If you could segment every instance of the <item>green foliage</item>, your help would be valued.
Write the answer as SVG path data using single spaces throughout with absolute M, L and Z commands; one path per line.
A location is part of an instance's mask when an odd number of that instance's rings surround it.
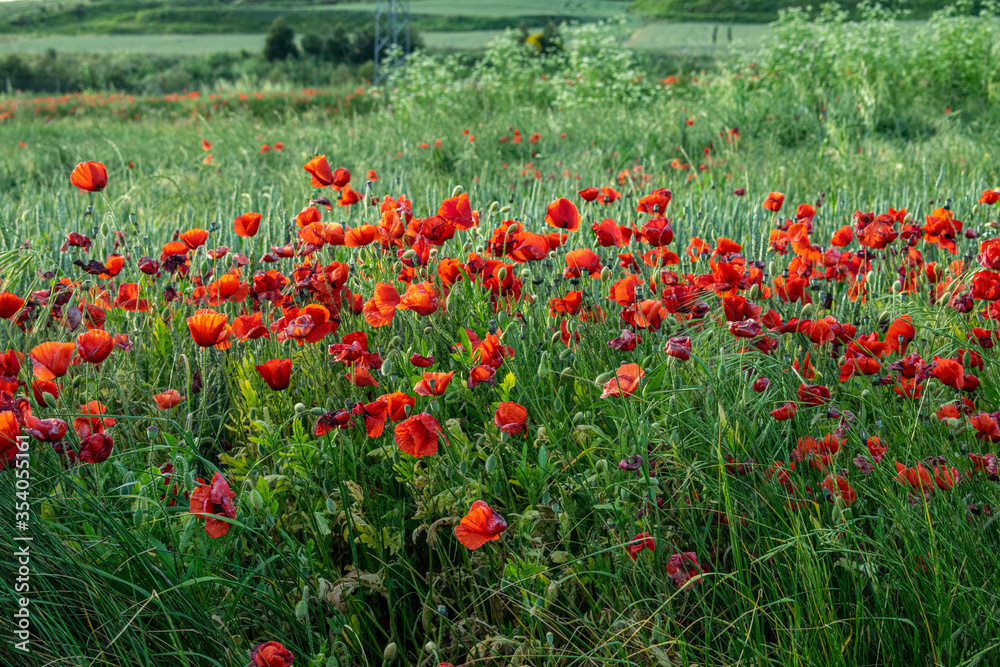
M 295 38 L 294 30 L 288 24 L 284 17 L 279 16 L 272 23 L 267 34 L 263 54 L 266 59 L 271 61 L 282 60 L 298 57 L 299 53 Z

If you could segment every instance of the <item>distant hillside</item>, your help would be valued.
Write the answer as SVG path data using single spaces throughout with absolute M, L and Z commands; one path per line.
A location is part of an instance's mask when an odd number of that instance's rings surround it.
M 825 0 L 635 0 L 631 6 L 632 11 L 643 16 L 681 20 L 723 20 L 741 22 L 768 22 L 776 19 L 779 11 L 786 8 L 811 6 L 816 10 Z M 954 4 L 954 0 L 881 0 L 880 4 L 888 8 L 911 11 L 914 18 L 923 18 L 948 5 Z M 839 5 L 850 10 L 861 4 L 859 0 L 839 0 Z M 973 2 L 974 10 L 978 11 L 979 2 Z
M 0 33 L 85 34 L 265 33 L 276 16 L 283 16 L 297 32 L 315 29 L 318 23 L 333 20 L 347 24 L 372 21 L 375 0 L 82 0 L 76 1 L 42 0 L 0 3 Z M 419 31 L 437 31 L 497 30 L 525 23 L 535 26 L 570 20 L 591 21 L 628 13 L 630 0 L 412 0 L 411 5 L 411 21 Z

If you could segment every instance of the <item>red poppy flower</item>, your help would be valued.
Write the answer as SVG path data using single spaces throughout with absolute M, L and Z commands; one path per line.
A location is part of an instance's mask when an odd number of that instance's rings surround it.
M 437 452 L 439 436 L 444 438 L 448 444 L 447 436 L 434 417 L 427 413 L 419 413 L 397 424 L 394 429 L 394 440 L 398 447 L 405 453 L 418 457 L 433 455 Z
M 843 501 L 844 505 L 849 507 L 855 502 L 857 495 L 853 488 L 849 484 L 846 478 L 839 474 L 835 476 L 832 474 L 826 477 L 822 485 L 829 493 L 829 500 L 832 502 L 838 498 Z
M 683 361 L 689 360 L 691 351 L 691 340 L 689 336 L 682 336 L 669 339 L 664 349 L 669 356 L 677 358 Z
M 777 212 L 781 209 L 784 199 L 784 194 L 779 192 L 769 192 L 762 206 L 766 209 L 773 212 Z
M 260 213 L 247 212 L 239 216 L 234 219 L 234 229 L 237 236 L 245 238 L 253 237 L 257 234 L 262 217 Z
M 703 574 L 703 570 L 699 564 L 695 552 L 684 552 L 672 555 L 669 559 L 666 568 L 668 576 L 679 588 L 684 588 L 696 577 Z M 704 579 L 699 579 L 694 583 L 702 583 Z
M 50 341 L 38 345 L 32 349 L 29 355 L 32 361 L 34 375 L 39 380 L 49 380 L 66 375 L 76 347 L 73 343 L 62 343 Z
M 632 560 L 636 561 L 638 555 L 643 549 L 647 549 L 651 551 L 655 551 L 655 541 L 651 535 L 647 532 L 640 532 L 634 536 L 626 543 L 625 548 Z
M 410 363 L 414 366 L 424 368 L 431 366 L 435 363 L 435 358 L 432 356 L 425 356 L 414 354 L 410 358 Z
M 394 287 L 386 283 L 377 283 L 373 297 L 364 304 L 364 316 L 369 325 L 376 327 L 384 326 L 390 324 L 395 316 L 396 308 L 400 302 L 400 296 Z
M 826 387 L 822 385 L 809 385 L 802 383 L 797 390 L 797 397 L 799 401 L 805 405 L 814 406 L 818 406 L 828 402 L 831 396 L 830 390 Z
M 153 396 L 153 398 L 160 410 L 168 410 L 173 408 L 187 397 L 181 395 L 176 389 L 170 389 L 166 391 Z
M 318 188 L 324 188 L 332 185 L 334 181 L 334 176 L 324 154 L 312 159 L 302 167 L 310 174 L 312 186 Z
M 773 410 L 769 413 L 776 421 L 782 421 L 790 419 L 794 417 L 797 411 L 797 405 L 791 402 L 787 402 Z
M 290 382 L 291 368 L 292 364 L 290 358 L 286 359 L 273 359 L 266 362 L 264 364 L 256 365 L 255 368 L 259 375 L 272 390 L 277 391 L 282 391 L 288 388 Z
M 759 376 L 754 382 L 752 386 L 753 390 L 758 393 L 762 393 L 767 390 L 770 384 L 769 378 L 763 376 Z
M 345 378 L 357 387 L 378 386 L 380 385 L 374 378 L 366 367 L 355 367 L 345 373 Z
M 640 368 L 638 364 L 632 363 L 621 366 L 617 369 L 615 377 L 609 380 L 603 387 L 601 398 L 606 398 L 612 396 L 625 396 L 632 395 L 638 387 L 640 381 L 645 374 L 644 370 Z
M 671 192 L 666 188 L 658 188 L 649 194 L 642 197 L 639 201 L 636 210 L 639 212 L 661 215 L 665 212 L 666 207 L 670 202 L 672 198 Z
M 80 358 L 87 362 L 95 364 L 101 363 L 110 355 L 114 348 L 114 339 L 111 334 L 101 329 L 92 329 L 78 336 L 76 340 L 76 350 Z
M 523 433 L 527 437 L 527 423 L 526 425 L 527 412 L 526 408 L 515 402 L 500 402 L 496 410 L 494 417 L 494 423 L 501 431 L 513 436 Z
M 500 536 L 507 528 L 507 523 L 503 517 L 482 500 L 477 500 L 472 505 L 468 513 L 461 519 L 459 524 L 454 530 L 457 539 L 468 549 L 475 550 L 490 541 L 498 540 Z
M 250 656 L 252 665 L 258 667 L 290 667 L 293 662 L 293 653 L 284 647 L 281 643 L 274 641 L 270 641 L 265 643 L 259 644 L 253 649 Z
M 19 312 L 24 305 L 25 301 L 16 295 L 10 292 L 5 291 L 0 293 L 0 319 L 10 319 Z
M 82 439 L 77 451 L 77 458 L 84 463 L 94 464 L 103 462 L 110 456 L 113 446 L 113 439 L 111 435 L 102 432 L 100 433 L 94 433 Z
M 444 220 L 458 230 L 468 230 L 479 225 L 479 213 L 471 209 L 468 194 L 463 192 L 457 196 L 446 199 L 441 204 L 437 212 L 437 216 Z
M 642 225 L 641 229 L 644 239 L 651 245 L 655 247 L 667 246 L 673 241 L 673 231 L 670 224 L 671 220 L 660 216 L 652 218 Z
M 228 315 L 207 309 L 200 309 L 192 316 L 187 318 L 187 325 L 194 342 L 201 347 L 208 347 L 226 342 L 232 331 L 227 327 Z
M 561 198 L 547 205 L 545 218 L 545 222 L 550 226 L 564 230 L 568 232 L 573 232 L 579 229 L 582 218 L 576 206 L 569 200 L 565 198 Z
M 378 399 L 386 402 L 387 406 L 387 415 L 390 420 L 396 422 L 404 420 L 408 417 L 409 411 L 415 404 L 415 398 L 402 392 L 393 392 L 395 393 L 385 394 Z
M 997 203 L 1000 199 L 1000 189 L 993 188 L 984 190 L 977 203 L 991 205 Z
M 454 374 L 454 371 L 444 373 L 442 372 L 424 372 L 421 380 L 417 382 L 414 388 L 415 393 L 422 396 L 438 396 L 444 393 Z
M 138 283 L 123 283 L 119 285 L 117 296 L 112 305 L 130 312 L 147 312 L 149 308 L 148 300 L 139 298 L 140 292 Z
M 201 478 L 197 479 L 200 483 L 191 494 L 189 512 L 206 519 L 205 529 L 211 538 L 219 538 L 226 534 L 231 524 L 215 517 L 219 516 L 236 519 L 236 510 L 233 501 L 235 494 L 230 488 L 229 484 L 220 473 L 215 472 L 210 484 L 205 484 Z
M 104 164 L 94 161 L 80 162 L 74 169 L 71 175 L 71 183 L 75 186 L 82 190 L 90 192 L 100 192 L 107 186 L 107 171 Z
M 595 187 L 589 187 L 579 191 L 578 194 L 583 200 L 588 202 L 592 202 L 596 200 L 600 194 L 599 188 Z
M 581 271 L 586 271 L 591 278 L 599 278 L 604 267 L 601 263 L 600 258 L 594 251 L 588 248 L 581 248 L 567 253 L 565 259 L 567 266 L 563 273 L 565 278 L 581 277 Z
M 975 431 L 975 438 L 990 442 L 1000 442 L 1000 426 L 997 419 L 989 413 L 981 412 L 969 418 L 969 424 Z
M 20 434 L 21 426 L 15 413 L 8 410 L 0 411 L 0 471 L 11 465 L 15 459 L 19 451 L 18 442 L 17 438 Z

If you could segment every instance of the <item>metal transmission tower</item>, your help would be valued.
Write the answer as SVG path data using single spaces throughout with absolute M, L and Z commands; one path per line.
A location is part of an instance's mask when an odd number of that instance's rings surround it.
M 377 86 L 392 72 L 402 65 L 411 48 L 409 24 L 410 12 L 410 0 L 375 0 L 375 22 L 374 63 L 375 69 L 374 82 Z

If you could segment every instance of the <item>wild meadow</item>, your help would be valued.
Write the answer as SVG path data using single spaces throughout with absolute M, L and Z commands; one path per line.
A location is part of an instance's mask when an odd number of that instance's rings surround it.
M 127 114 L 98 99 L 58 114 L 12 113 L 0 124 L 0 567 L 0 663 L 14 665 L 344 666 L 349 665 L 992 665 L 1000 654 L 1000 384 L 1000 299 L 998 51 L 992 13 L 970 14 L 965 5 L 936 15 L 922 34 L 903 40 L 897 16 L 875 8 L 858 22 L 834 11 L 785 13 L 759 51 L 700 70 L 652 77 L 642 60 L 620 46 L 615 22 L 564 27 L 560 46 L 544 55 L 509 36 L 491 45 L 480 61 L 417 54 L 385 88 L 351 92 L 353 103 L 252 104 L 254 90 L 225 107 L 208 108 L 208 92 L 161 113 L 162 98 L 134 98 Z M 22 599 L 30 600 L 30 654 L 15 647 Z M 30 536 L 30 575 L 14 554 Z

